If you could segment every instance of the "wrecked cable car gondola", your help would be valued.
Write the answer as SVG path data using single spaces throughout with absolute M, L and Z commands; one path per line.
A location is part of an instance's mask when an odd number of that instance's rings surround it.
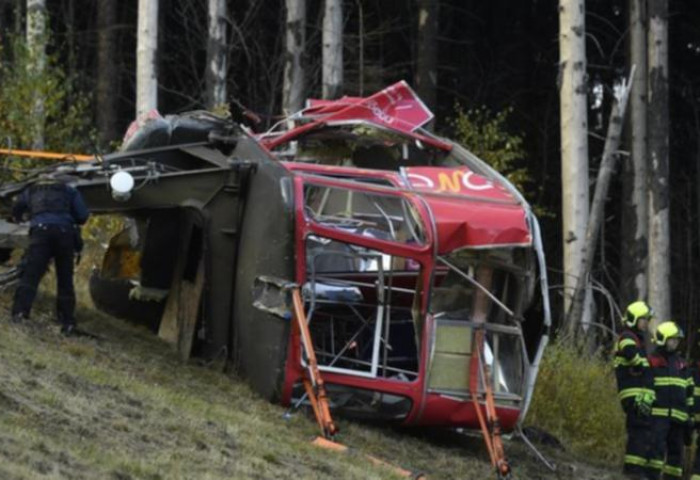
M 519 192 L 498 173 L 461 146 L 420 128 L 433 117 L 403 81 L 367 98 L 346 97 L 333 101 L 310 101 L 308 107 L 262 135 L 203 111 L 163 118 L 155 114 L 131 127 L 121 151 L 84 162 L 63 163 L 52 174 L 69 176 L 93 212 L 127 215 L 127 227 L 111 240 L 102 264 L 91 280 L 91 293 L 97 307 L 117 316 L 144 323 L 178 348 L 184 357 L 227 358 L 261 396 L 287 406 L 310 401 L 327 436 L 336 431 L 329 412 L 414 425 L 481 428 L 499 474 L 508 474 L 500 446 L 500 430 L 515 430 L 527 411 L 550 323 L 545 264 L 537 219 Z M 11 199 L 24 185 L 4 186 L 0 198 Z M 527 311 L 536 303 L 539 318 Z

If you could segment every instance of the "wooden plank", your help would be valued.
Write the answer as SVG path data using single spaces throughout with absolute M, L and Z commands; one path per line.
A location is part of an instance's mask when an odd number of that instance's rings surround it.
M 178 342 L 178 313 L 180 309 L 181 275 L 181 269 L 176 268 L 175 277 L 171 285 L 166 304 L 161 320 L 159 328 L 158 336 L 171 345 L 176 346 Z
M 198 264 L 197 271 L 194 282 L 190 282 L 186 280 L 181 281 L 180 298 L 178 316 L 179 332 L 177 345 L 180 356 L 184 361 L 189 358 L 192 348 L 196 325 L 200 308 L 203 288 L 204 284 L 204 259 L 202 255 Z

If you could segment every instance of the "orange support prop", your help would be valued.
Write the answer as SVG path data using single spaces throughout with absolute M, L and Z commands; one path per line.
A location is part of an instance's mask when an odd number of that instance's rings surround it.
M 500 423 L 496 411 L 490 372 L 483 359 L 482 352 L 484 340 L 484 331 L 480 329 L 474 333 L 475 354 L 472 358 L 472 362 L 477 362 L 477 369 L 471 368 L 470 392 L 474 406 L 490 457 L 492 465 L 495 469 L 499 479 L 509 479 L 511 472 L 510 466 L 507 461 L 502 441 Z M 484 383 L 484 413 L 478 399 L 478 378 L 477 372 L 481 372 Z
M 307 372 L 308 378 L 303 379 L 304 386 L 311 403 L 316 419 L 322 431 L 325 438 L 332 438 L 338 431 L 333 421 L 330 411 L 329 403 L 323 379 L 318 368 L 318 365 L 309 330 L 299 287 L 295 287 L 292 291 L 293 309 L 297 327 L 299 330 L 303 347 L 307 358 Z
M 89 161 L 95 158 L 93 155 L 89 155 L 66 153 L 49 152 L 25 150 L 5 149 L 0 148 L 0 154 L 48 160 L 77 161 Z
M 318 447 L 338 452 L 349 452 L 349 447 L 331 440 L 338 431 L 334 423 L 330 412 L 329 403 L 323 379 L 319 370 L 303 305 L 300 289 L 297 285 L 292 291 L 292 297 L 294 317 L 296 321 L 296 327 L 299 331 L 303 348 L 307 358 L 307 372 L 308 378 L 303 378 L 303 384 L 320 428 L 324 437 L 316 437 L 311 443 Z M 426 476 L 421 473 L 415 473 L 397 466 L 371 455 L 363 454 L 371 463 L 390 469 L 400 476 L 416 480 L 427 480 Z

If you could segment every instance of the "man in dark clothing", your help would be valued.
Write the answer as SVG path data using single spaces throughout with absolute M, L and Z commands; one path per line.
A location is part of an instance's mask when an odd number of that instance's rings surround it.
M 694 381 L 694 392 L 693 421 L 695 429 L 700 429 L 700 359 L 695 359 L 690 366 L 690 370 Z M 700 480 L 700 454 L 699 437 L 695 434 L 695 457 L 692 466 L 692 470 L 690 480 Z M 693 443 L 693 434 L 686 436 L 687 445 Z M 698 344 L 700 347 L 700 342 Z
M 75 295 L 73 281 L 74 254 L 79 247 L 80 237 L 78 227 L 86 222 L 89 212 L 80 193 L 74 188 L 50 177 L 45 176 L 19 194 L 13 207 L 13 216 L 16 221 L 22 221 L 25 215 L 29 215 L 30 227 L 30 244 L 25 255 L 21 278 L 15 293 L 12 311 L 13 322 L 20 322 L 29 317 L 32 305 L 35 298 L 38 285 L 52 258 L 55 262 L 57 282 L 57 316 L 62 325 L 62 333 L 69 335 L 73 333 L 75 328 Z
M 658 471 L 649 464 L 651 411 L 654 400 L 653 379 L 646 353 L 644 337 L 648 327 L 648 323 L 653 314 L 652 310 L 644 301 L 637 301 L 627 307 L 624 320 L 625 327 L 620 336 L 616 345 L 614 364 L 619 396 L 626 420 L 627 443 L 623 471 L 628 478 L 639 479 L 658 479 Z
M 653 339 L 657 345 L 654 354 L 650 356 L 649 360 L 654 379 L 656 398 L 652 410 L 652 444 L 650 464 L 663 474 L 663 478 L 682 478 L 683 454 L 684 439 L 692 426 L 694 382 L 685 362 L 676 351 L 684 333 L 675 322 L 666 321 L 658 326 Z

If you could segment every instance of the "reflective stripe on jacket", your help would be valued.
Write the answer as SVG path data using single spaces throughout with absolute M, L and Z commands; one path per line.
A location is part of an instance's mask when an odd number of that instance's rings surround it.
M 667 417 L 677 423 L 686 423 L 694 410 L 694 390 L 695 384 L 689 369 L 677 352 L 668 352 L 663 348 L 658 348 L 649 359 L 653 375 L 656 398 L 652 411 L 652 416 Z
M 694 383 L 694 405 L 692 410 L 695 422 L 700 424 L 700 361 L 696 361 L 690 368 L 691 373 Z
M 650 367 L 643 341 L 639 331 L 627 328 L 621 334 L 616 344 L 614 362 L 615 371 L 618 389 L 618 395 L 624 410 L 628 412 L 634 403 L 634 397 L 641 393 L 648 392 L 653 392 L 654 385 Z

